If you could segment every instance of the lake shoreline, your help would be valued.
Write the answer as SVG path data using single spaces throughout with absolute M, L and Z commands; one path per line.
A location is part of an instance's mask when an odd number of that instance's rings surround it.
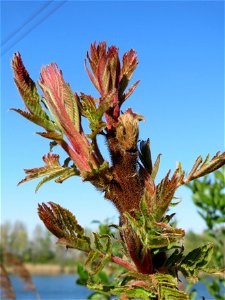
M 44 264 L 36 263 L 38 264 L 29 263 L 25 263 L 24 265 L 27 270 L 32 274 L 30 275 L 50 275 L 69 274 L 75 274 L 76 272 L 76 266 L 62 266 L 58 264 Z

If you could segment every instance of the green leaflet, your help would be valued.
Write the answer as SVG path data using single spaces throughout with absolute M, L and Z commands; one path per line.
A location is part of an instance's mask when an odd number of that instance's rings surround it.
M 183 257 L 183 252 L 184 248 L 180 248 L 182 249 L 175 249 L 172 254 L 168 257 L 165 264 L 170 268 L 172 268 L 176 265 L 179 264 L 179 263 Z
M 56 171 L 52 174 L 43 178 L 38 184 L 36 187 L 35 192 L 37 192 L 40 187 L 45 183 L 55 178 L 58 178 L 54 181 L 57 183 L 61 183 L 70 177 L 78 175 L 79 172 L 75 169 L 70 167 L 65 168 L 63 166 L 62 169 L 58 171 Z
M 111 256 L 111 250 L 112 252 L 111 245 L 111 239 L 109 235 L 101 235 L 97 233 L 93 232 L 95 249 L 91 250 L 88 255 L 85 265 L 90 267 L 91 273 L 91 274 L 95 274 L 101 271 L 104 267 L 106 263 L 110 260 Z
M 84 264 L 78 263 L 77 266 L 77 273 L 79 276 L 79 277 L 76 282 L 78 284 L 82 285 L 86 285 L 88 280 L 89 276 L 88 272 L 86 271 L 83 265 Z
M 49 170 L 47 171 L 45 175 L 41 175 L 40 176 L 45 176 L 42 180 L 40 181 L 36 187 L 35 192 L 37 192 L 42 185 L 47 182 L 55 178 L 60 176 L 66 171 L 68 170 L 64 169 L 61 169 L 63 170 L 51 170 L 51 171 Z M 49 174 L 51 175 L 46 176 L 47 174 Z M 38 174 L 37 177 L 39 177 Z M 53 173 L 51 174 L 49 173 Z M 24 180 L 26 180 L 25 178 Z
M 111 297 L 107 295 L 109 294 L 107 293 L 103 294 L 105 293 L 95 292 L 93 293 L 89 296 L 88 296 L 87 300 L 91 299 L 92 300 L 110 300 Z
M 40 126 L 41 126 L 47 130 L 54 131 L 57 129 L 55 125 L 50 119 L 46 119 L 28 112 L 24 111 L 23 111 L 20 109 L 11 108 L 13 109 L 10 109 L 18 113 L 30 121 L 31 121 L 36 124 Z
M 71 248 L 79 250 L 86 252 L 89 252 L 91 248 L 90 247 L 90 241 L 88 239 L 84 238 L 79 238 L 73 237 L 72 239 L 70 238 L 62 238 L 58 239 L 57 244 L 63 245 L 67 247 L 65 248 Z
M 160 162 L 160 158 L 161 154 L 160 153 L 157 157 L 157 158 L 152 169 L 151 176 L 154 181 L 158 172 Z
M 168 274 L 163 274 L 157 273 L 159 274 L 155 274 L 156 279 L 157 278 L 159 286 L 159 299 L 162 300 L 174 300 L 172 299 L 179 300 L 189 300 L 189 296 L 185 292 L 178 290 L 177 283 L 177 278 L 172 276 Z
M 200 270 L 204 271 L 210 260 L 212 256 L 213 252 L 213 243 L 209 243 L 205 245 L 197 248 L 188 253 L 182 260 L 179 268 L 184 275 L 184 276 L 189 277 L 196 276 Z
M 62 172 L 62 174 L 54 181 L 57 183 L 61 183 L 65 181 L 67 179 L 73 176 L 79 175 L 79 171 L 74 167 L 67 167 L 65 168 L 64 166 L 64 172 Z
M 134 298 L 146 300 L 149 300 L 149 297 L 155 297 L 156 295 L 157 294 L 153 292 L 144 288 L 145 287 L 133 286 L 119 286 L 114 287 L 106 286 L 102 284 L 92 283 L 88 283 L 87 287 L 96 291 L 101 292 L 110 292 L 110 294 L 115 295 L 121 295 L 123 294 L 129 297 L 129 299 L 134 299 Z
M 180 242 L 183 237 L 185 233 L 183 229 L 171 227 L 168 223 L 158 222 L 155 221 L 154 214 L 149 214 L 147 205 L 145 197 L 143 195 L 140 205 L 140 211 L 136 212 L 136 219 L 128 213 L 124 214 L 128 221 L 128 224 L 137 235 L 140 239 L 145 249 L 159 249 L 168 250 L 175 247 L 180 247 Z
M 42 100 L 44 104 L 50 113 L 50 114 L 57 129 L 59 131 L 62 133 L 63 133 L 63 129 L 58 116 L 54 109 L 53 108 L 51 103 L 47 100 L 46 96 L 43 96 L 43 100 Z M 52 98 L 53 96 L 50 90 L 46 87 L 40 83 L 39 84 L 41 87 L 44 93 L 44 94 L 51 95 Z
M 112 101 L 112 97 L 116 91 L 112 91 L 105 99 L 102 99 L 98 107 L 96 106 L 96 102 L 94 98 L 92 96 L 86 95 L 83 93 L 81 93 L 82 104 L 83 108 L 83 112 L 84 116 L 88 119 L 89 123 L 89 128 L 91 129 L 92 133 L 88 135 L 90 139 L 94 139 L 94 137 L 106 127 L 106 123 L 102 121 L 103 114 L 112 106 L 111 99 Z
M 100 235 L 97 233 L 95 233 L 93 232 L 95 240 L 95 245 L 97 249 L 105 253 L 110 255 L 111 254 L 112 248 L 111 237 L 107 234 Z
M 154 275 L 143 274 L 138 272 L 133 271 L 129 271 L 125 273 L 122 276 L 126 278 L 126 277 L 130 279 L 130 278 L 133 279 L 149 282 L 153 283 L 153 281 L 151 280 Z
M 190 299 L 187 293 L 180 291 L 174 288 L 162 286 L 160 289 L 160 300 L 188 300 Z
M 110 292 L 110 288 L 112 287 L 104 285 L 100 283 L 93 283 L 90 279 L 87 284 L 87 288 L 91 289 L 98 292 Z
M 100 240 L 100 237 L 98 233 L 93 232 L 94 237 L 94 241 L 96 249 L 100 250 L 98 251 L 103 251 L 103 246 Z
M 70 87 L 70 85 L 63 82 L 62 86 L 63 90 L 63 97 L 64 105 L 68 114 L 74 125 L 77 131 L 80 132 L 80 116 L 79 109 L 78 105 L 79 99 L 78 95 L 75 93 L 74 95 Z
M 100 109 L 97 109 L 94 102 L 94 98 L 93 101 L 86 97 L 91 97 L 85 95 L 86 98 L 85 99 L 83 94 L 82 96 L 83 104 L 83 111 L 85 115 L 89 122 L 89 128 L 91 129 L 92 133 L 87 136 L 92 139 L 96 136 L 96 134 L 100 132 L 106 127 L 106 123 L 101 120 L 102 117 L 104 113 L 105 112 Z
M 99 273 L 110 260 L 110 255 L 105 255 L 98 250 L 91 250 L 89 253 L 86 261 L 85 264 L 88 268 L 90 270 L 90 274 L 93 275 Z
M 123 287 L 117 287 L 110 290 L 112 294 L 117 295 L 122 295 L 123 293 L 127 296 L 132 299 L 132 298 L 136 298 L 144 300 L 149 300 L 150 297 L 155 297 L 156 295 L 157 294 L 153 292 L 144 288 L 145 287 L 133 286 L 125 286 Z
M 53 141 L 58 141 L 63 140 L 63 135 L 56 132 L 51 132 L 52 131 L 48 132 L 37 132 L 35 133 L 45 138 L 55 140 Z

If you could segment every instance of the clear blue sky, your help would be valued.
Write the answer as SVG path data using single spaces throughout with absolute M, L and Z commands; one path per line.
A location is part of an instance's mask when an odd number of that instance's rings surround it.
M 102 220 L 112 216 L 117 223 L 118 214 L 111 203 L 103 199 L 103 196 L 87 183 L 82 183 L 79 178 L 73 177 L 61 185 L 52 182 L 44 185 L 36 195 L 34 191 L 37 181 L 30 182 L 18 187 L 16 185 L 24 176 L 23 169 L 42 166 L 42 156 L 48 152 L 48 141 L 34 134 L 39 128 L 8 109 L 13 107 L 20 108 L 24 107 L 13 81 L 10 63 L 14 52 L 19 51 L 32 78 L 37 82 L 41 66 L 55 61 L 63 71 L 64 77 L 71 85 L 74 91 L 90 94 L 94 91 L 84 69 L 84 58 L 91 42 L 106 40 L 108 45 L 116 44 L 120 49 L 120 55 L 132 48 L 138 52 L 139 64 L 132 81 L 141 80 L 139 86 L 124 108 L 132 106 L 134 111 L 145 116 L 145 122 L 140 125 L 140 138 L 151 138 L 153 160 L 159 152 L 163 154 L 158 180 L 162 178 L 170 168 L 174 170 L 177 161 L 181 161 L 185 170 L 190 170 L 198 154 L 205 156 L 209 153 L 213 154 L 224 147 L 224 106 L 223 102 L 224 90 L 224 15 L 223 2 L 211 1 L 189 1 L 101 2 L 54 2 L 28 1 L 20 2 L 2 1 L 2 87 L 1 91 L 2 135 L 2 170 L 1 174 L 2 188 L 2 222 L 22 220 L 31 231 L 39 221 L 36 211 L 38 202 L 54 201 L 71 210 L 83 226 L 90 226 L 90 221 L 96 219 Z M 182 198 L 182 203 L 176 208 L 178 225 L 186 229 L 201 231 L 205 227 L 192 203 L 189 190 L 184 187 L 177 191 L 177 196 Z M 60 151 L 62 161 L 66 156 Z

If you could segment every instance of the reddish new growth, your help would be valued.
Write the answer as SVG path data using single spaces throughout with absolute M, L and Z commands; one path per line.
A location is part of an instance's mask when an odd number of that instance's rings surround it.
M 139 122 L 143 117 L 133 112 L 131 108 L 122 113 L 121 108 L 122 104 L 134 91 L 139 81 L 135 83 L 127 90 L 129 82 L 138 63 L 136 52 L 132 49 L 123 55 L 122 62 L 120 62 L 117 47 L 112 46 L 107 49 L 106 42 L 97 44 L 92 44 L 85 65 L 89 77 L 99 93 L 98 99 L 84 93 L 78 94 L 73 92 L 64 79 L 62 73 L 54 63 L 42 68 L 39 84 L 43 92 L 43 101 L 52 117 L 50 117 L 42 107 L 36 87 L 25 68 L 19 54 L 15 54 L 12 65 L 14 72 L 15 81 L 27 107 L 28 113 L 17 109 L 13 109 L 33 122 L 43 127 L 46 131 L 38 134 L 53 141 L 64 149 L 72 162 L 69 167 L 67 159 L 63 166 L 59 166 L 58 157 L 50 155 L 44 158 L 46 166 L 39 168 L 26 170 L 28 175 L 22 182 L 42 176 L 46 176 L 39 185 L 46 181 L 58 177 L 57 182 L 61 182 L 71 176 L 80 175 L 85 181 L 89 181 L 109 199 L 116 207 L 120 213 L 121 229 L 121 235 L 126 245 L 128 252 L 138 271 L 145 274 L 151 274 L 159 270 L 166 260 L 163 251 L 158 255 L 153 253 L 151 246 L 144 245 L 139 235 L 128 224 L 127 213 L 136 220 L 143 198 L 147 206 L 145 211 L 152 219 L 152 223 L 161 230 L 167 230 L 166 243 L 172 233 L 181 237 L 185 234 L 180 230 L 171 228 L 165 215 L 176 190 L 181 185 L 215 170 L 225 163 L 225 154 L 218 153 L 210 160 L 203 161 L 199 157 L 186 179 L 180 163 L 170 179 L 170 171 L 159 184 L 155 185 L 154 181 L 160 162 L 160 155 L 156 160 L 155 164 L 152 164 L 149 140 L 141 142 L 138 150 L 139 128 Z M 111 158 L 111 163 L 105 161 L 98 146 L 96 135 L 104 135 Z M 51 213 L 46 206 L 44 210 L 39 209 L 40 216 L 48 228 L 54 227 L 50 221 Z M 81 116 L 87 118 L 91 132 L 87 134 L 83 131 L 81 123 Z M 52 228 L 53 234 L 58 228 Z M 90 69 L 86 66 L 88 61 Z

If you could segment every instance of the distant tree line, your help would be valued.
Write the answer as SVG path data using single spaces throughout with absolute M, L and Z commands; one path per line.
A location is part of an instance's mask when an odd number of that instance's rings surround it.
M 56 240 L 45 228 L 40 225 L 36 225 L 31 235 L 29 236 L 26 226 L 20 221 L 18 221 L 13 224 L 9 222 L 5 222 L 5 223 L 1 225 L 1 236 L 0 247 L 1 251 L 7 252 L 14 253 L 18 255 L 22 258 L 24 262 L 31 263 L 57 263 L 69 265 L 74 264 L 82 259 L 82 253 L 78 251 L 67 250 L 63 247 L 55 245 Z M 210 237 L 206 231 L 199 234 L 190 231 L 186 233 L 185 240 L 187 251 L 189 251 L 195 247 L 203 245 L 205 242 L 209 241 Z M 224 236 L 221 228 L 217 232 L 218 236 Z
M 13 253 L 18 255 L 22 258 L 25 263 L 55 263 L 63 265 L 74 265 L 77 261 L 82 259 L 82 254 L 76 251 L 67 250 L 63 247 L 55 245 L 56 239 L 43 227 L 39 225 L 36 225 L 30 237 L 26 227 L 22 222 L 18 221 L 13 224 L 9 222 L 6 222 L 0 226 L 1 230 L 0 251 Z

